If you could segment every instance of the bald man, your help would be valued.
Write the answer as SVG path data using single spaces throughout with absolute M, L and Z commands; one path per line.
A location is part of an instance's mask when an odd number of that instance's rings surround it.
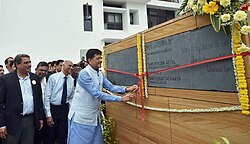
M 74 91 L 74 81 L 71 75 L 70 75 L 72 70 L 73 62 L 69 60 L 65 60 L 63 63 L 61 72 L 53 74 L 49 77 L 45 90 L 45 94 L 44 101 L 46 118 L 46 122 L 48 126 L 48 144 L 54 144 L 56 139 L 58 139 L 59 144 L 66 144 L 67 142 L 67 117 L 69 109 L 69 102 L 72 100 Z

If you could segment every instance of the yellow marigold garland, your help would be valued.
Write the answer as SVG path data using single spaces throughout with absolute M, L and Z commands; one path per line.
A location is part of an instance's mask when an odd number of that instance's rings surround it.
M 103 72 L 107 77 L 107 71 L 103 68 L 105 68 L 106 60 L 104 47 L 102 50 L 102 62 Z
M 249 99 L 248 95 L 247 84 L 245 74 L 245 70 L 244 61 L 242 56 L 236 56 L 234 60 L 235 60 L 235 67 L 236 73 L 237 87 L 239 98 L 241 104 L 242 114 L 249 115 Z M 238 23 L 234 23 L 233 28 L 233 33 L 232 37 L 233 43 L 233 50 L 235 54 L 241 54 L 241 51 L 237 50 L 241 47 L 241 37 L 240 26 Z
M 142 50 L 141 39 L 141 35 L 139 34 L 137 34 L 137 48 L 138 52 L 137 50 L 138 60 L 138 69 L 139 75 L 142 75 L 143 71 L 143 61 Z M 142 95 L 145 96 L 144 93 L 144 83 L 142 83 Z

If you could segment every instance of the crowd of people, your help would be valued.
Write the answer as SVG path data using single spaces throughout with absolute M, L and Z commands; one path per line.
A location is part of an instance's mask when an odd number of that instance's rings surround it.
M 70 60 L 60 60 L 49 62 L 42 61 L 38 63 L 34 73 L 31 72 L 31 59 L 29 55 L 25 54 L 19 54 L 14 57 L 8 57 L 5 61 L 5 66 L 8 72 L 4 72 L 3 65 L 0 65 L 0 134 L 1 142 L 8 144 L 96 144 L 103 144 L 102 133 L 100 121 L 100 101 L 119 102 L 127 102 L 132 100 L 136 96 L 132 93 L 138 91 L 138 86 L 134 85 L 126 87 L 114 85 L 107 79 L 99 68 L 101 68 L 102 59 L 100 50 L 96 49 L 89 49 L 86 55 L 87 61 L 83 58 L 79 63 L 75 64 Z M 115 96 L 102 92 L 103 88 L 116 93 L 122 94 L 122 96 Z

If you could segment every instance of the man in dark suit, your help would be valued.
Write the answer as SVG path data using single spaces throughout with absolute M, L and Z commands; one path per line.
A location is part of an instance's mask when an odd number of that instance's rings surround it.
M 0 77 L 0 137 L 5 140 L 6 144 L 34 144 L 34 134 L 35 128 L 41 129 L 43 126 L 43 120 L 44 116 L 43 112 L 42 93 L 40 81 L 38 76 L 30 72 L 31 66 L 30 56 L 25 54 L 19 54 L 14 58 L 14 63 L 17 69 L 15 71 Z

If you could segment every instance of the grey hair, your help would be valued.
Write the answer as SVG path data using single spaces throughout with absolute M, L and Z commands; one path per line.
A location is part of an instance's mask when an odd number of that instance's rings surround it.
M 15 66 L 17 64 L 21 64 L 22 60 L 22 57 L 26 57 L 30 58 L 30 56 L 26 54 L 19 54 L 15 56 L 14 61 Z

